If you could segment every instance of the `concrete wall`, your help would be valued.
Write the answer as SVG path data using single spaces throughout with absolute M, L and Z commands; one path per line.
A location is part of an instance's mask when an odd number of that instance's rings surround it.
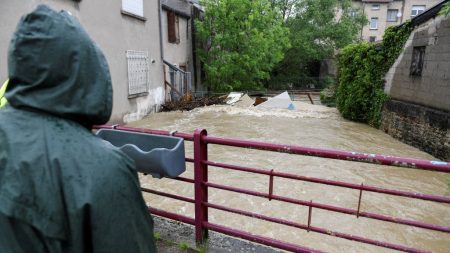
M 388 80 L 386 84 L 385 90 L 392 98 L 426 106 L 446 111 L 450 111 L 450 21 L 442 17 L 437 17 L 413 31 L 402 54 L 397 61 L 397 64 L 389 72 L 392 76 L 392 80 Z M 425 55 L 422 74 L 421 77 L 410 76 L 410 70 L 413 53 L 413 48 L 419 46 L 425 46 Z
M 63 9 L 69 11 L 78 18 L 93 40 L 97 43 L 104 53 L 109 64 L 114 88 L 113 107 L 113 114 L 110 120 L 111 123 L 121 123 L 136 120 L 155 110 L 164 102 L 163 69 L 160 50 L 159 33 L 159 17 L 158 13 L 159 7 L 158 1 L 144 1 L 144 11 L 145 21 L 126 15 L 121 14 L 122 0 L 98 0 L 92 1 L 84 0 L 77 2 L 70 0 L 16 0 L 14 1 L 5 1 L 0 9 L 0 80 L 7 79 L 7 50 L 11 36 L 21 16 L 31 11 L 39 4 L 46 4 L 57 10 Z M 148 51 L 150 60 L 154 58 L 155 62 L 150 64 L 150 83 L 147 95 L 128 99 L 127 63 L 125 50 Z
M 404 142 L 427 152 L 442 160 L 450 161 L 450 21 L 446 18 L 439 17 L 430 20 L 414 30 L 407 41 L 403 52 L 389 71 L 386 77 L 385 91 L 392 99 L 385 104 L 382 115 L 381 129 L 396 138 Z M 425 46 L 425 53 L 423 67 L 421 76 L 411 76 L 410 71 L 413 54 L 413 47 Z

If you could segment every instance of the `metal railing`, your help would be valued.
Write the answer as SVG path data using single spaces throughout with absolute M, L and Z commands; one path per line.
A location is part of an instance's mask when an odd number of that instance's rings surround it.
M 177 101 L 188 93 L 191 92 L 192 88 L 191 72 L 187 72 L 172 64 L 164 60 L 163 59 L 164 64 L 168 66 L 169 70 L 169 80 L 165 80 L 165 85 L 170 87 L 171 102 L 172 101 Z
M 195 194 L 194 199 L 150 189 L 142 188 L 144 192 L 158 195 L 190 203 L 195 204 L 195 218 L 189 217 L 153 208 L 148 208 L 153 214 L 190 224 L 195 226 L 195 238 L 198 243 L 203 243 L 208 236 L 208 230 L 214 231 L 228 235 L 241 238 L 273 247 L 294 252 L 322 252 L 310 248 L 257 235 L 213 223 L 208 221 L 208 209 L 211 208 L 231 213 L 237 214 L 313 232 L 405 252 L 429 252 L 429 251 L 372 239 L 314 226 L 311 224 L 313 208 L 365 218 L 447 233 L 450 233 L 450 227 L 444 225 L 434 224 L 368 212 L 364 212 L 360 210 L 363 192 L 371 192 L 439 203 L 450 204 L 450 197 L 397 190 L 365 185 L 304 176 L 236 165 L 215 162 L 208 160 L 208 144 L 221 145 L 242 148 L 261 150 L 357 162 L 393 166 L 414 169 L 450 173 L 450 163 L 371 154 L 285 145 L 208 136 L 206 130 L 198 129 L 193 134 L 175 133 L 175 136 L 194 142 L 194 158 L 186 158 L 186 162 L 194 163 L 194 179 L 179 177 L 173 179 L 194 184 Z M 208 202 L 208 188 L 212 188 L 264 198 L 308 207 L 308 220 L 306 225 L 274 217 L 258 214 Z M 341 187 L 355 190 L 360 192 L 356 209 L 340 207 L 322 203 L 291 198 L 273 194 L 274 181 L 275 177 Z M 254 173 L 268 176 L 268 192 L 260 192 L 214 183 L 208 181 L 208 166 L 250 173 Z M 116 126 L 105 126 L 96 126 L 96 128 L 114 128 L 119 130 L 148 133 L 162 135 L 171 135 L 168 131 L 153 130 Z

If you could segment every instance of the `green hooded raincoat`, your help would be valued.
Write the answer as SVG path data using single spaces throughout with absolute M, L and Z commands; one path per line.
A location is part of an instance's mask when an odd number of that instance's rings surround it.
M 133 161 L 115 147 L 91 134 L 92 125 L 105 123 L 111 115 L 112 103 L 112 87 L 108 66 L 104 56 L 76 19 L 66 12 L 56 12 L 41 4 L 31 13 L 22 18 L 12 39 L 8 54 L 9 84 L 5 94 L 9 104 L 0 111 L 0 253 L 15 252 L 155 252 L 153 237 L 153 222 L 142 197 Z

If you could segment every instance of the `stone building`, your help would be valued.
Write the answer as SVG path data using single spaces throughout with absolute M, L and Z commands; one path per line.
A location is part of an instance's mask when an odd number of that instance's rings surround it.
M 437 16 L 440 6 L 438 5 L 413 19 L 412 23 L 415 27 L 404 47 L 404 51 L 390 69 L 386 77 L 385 92 L 390 96 L 390 100 L 386 103 L 383 111 L 381 129 L 404 142 L 427 152 L 442 160 L 450 161 L 450 21 L 447 17 Z
M 363 27 L 362 26 L 360 37 L 362 40 L 369 41 L 376 41 L 381 40 L 386 28 L 393 25 L 398 25 L 424 12 L 424 11 L 443 1 L 441 0 L 353 0 L 353 6 L 355 11 L 362 12 L 369 19 L 369 23 Z

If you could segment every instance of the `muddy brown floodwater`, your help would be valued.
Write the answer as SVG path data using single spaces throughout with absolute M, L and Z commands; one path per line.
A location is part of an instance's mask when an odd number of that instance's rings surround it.
M 366 125 L 348 121 L 341 118 L 336 109 L 296 102 L 296 109 L 292 111 L 278 109 L 270 110 L 259 110 L 255 108 L 242 108 L 230 106 L 213 106 L 200 108 L 187 112 L 173 112 L 153 114 L 143 120 L 129 124 L 129 126 L 192 133 L 197 128 L 207 129 L 209 135 L 223 137 L 238 138 L 284 144 L 410 157 L 420 159 L 437 160 L 430 155 L 396 140 L 381 131 Z M 450 178 L 450 174 L 367 164 L 236 148 L 213 145 L 209 145 L 209 160 L 296 174 L 367 185 L 438 195 L 450 195 L 447 182 Z M 317 209 L 313 209 L 311 225 L 335 231 L 353 234 L 377 240 L 438 252 L 450 252 L 450 234 L 347 215 Z M 212 222 L 312 248 L 330 252 L 394 252 L 394 251 L 330 236 L 260 221 L 255 219 L 209 209 L 209 220 Z M 364 192 L 362 198 L 361 211 L 376 213 L 446 226 L 450 226 L 450 205 L 373 193 Z M 359 191 L 305 182 L 275 178 L 273 194 L 309 201 L 356 209 L 358 202 Z M 213 189 L 209 189 L 209 201 L 214 203 L 307 224 L 308 208 L 301 206 Z M 264 192 L 268 192 L 268 177 L 247 173 L 227 170 L 209 166 L 209 181 Z M 142 186 L 193 198 L 193 185 L 168 179 L 154 179 L 149 176 L 140 176 Z M 194 205 L 149 194 L 144 194 L 147 204 L 157 208 L 192 217 L 194 216 Z M 187 157 L 193 157 L 192 142 L 185 142 Z M 192 165 L 188 164 L 187 170 L 182 176 L 193 177 Z

